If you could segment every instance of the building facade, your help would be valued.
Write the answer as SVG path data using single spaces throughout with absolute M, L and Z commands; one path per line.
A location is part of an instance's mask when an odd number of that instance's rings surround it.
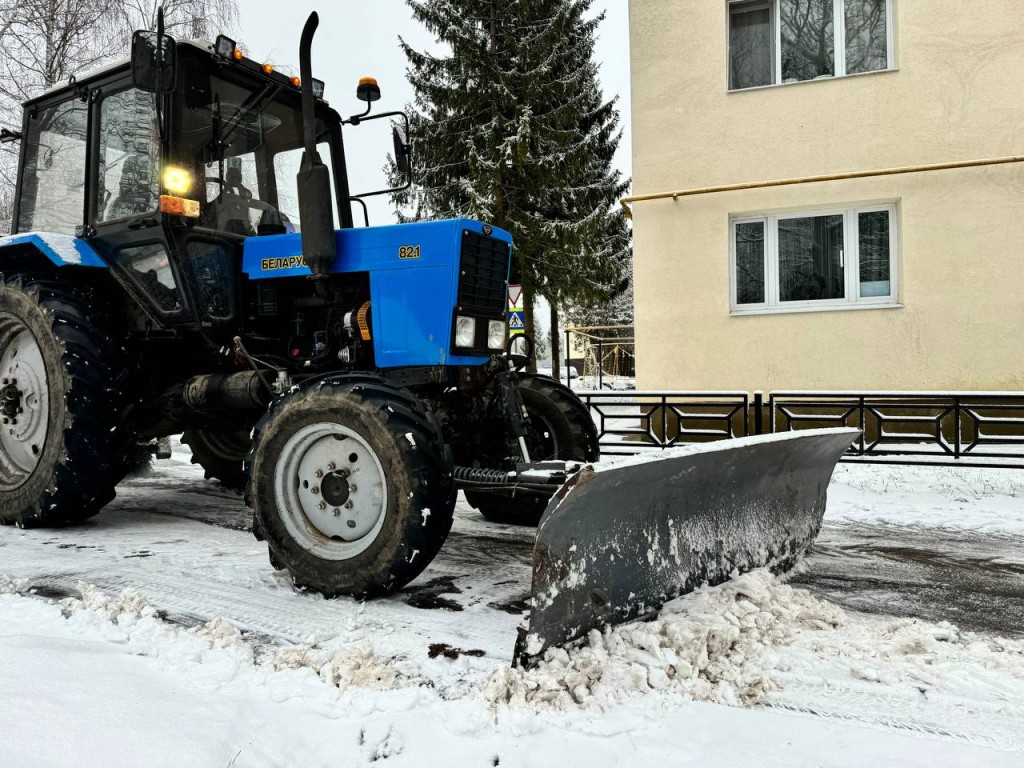
M 634 196 L 750 183 L 754 187 L 633 202 L 638 387 L 643 389 L 1024 390 L 1024 163 L 1012 159 L 1024 155 L 1024 15 L 1019 0 L 708 0 L 630 0 Z M 866 171 L 865 177 L 823 181 L 809 178 Z M 969 165 L 943 171 L 919 167 L 953 163 Z M 804 180 L 781 186 L 760 185 L 783 179 Z M 889 176 L 888 171 L 910 167 L 919 170 Z

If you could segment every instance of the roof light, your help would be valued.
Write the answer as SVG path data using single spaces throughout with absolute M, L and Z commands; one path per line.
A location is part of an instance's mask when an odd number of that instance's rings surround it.
M 274 72 L 274 64 L 267 62 L 262 65 L 263 70 L 268 76 Z
M 289 79 L 292 85 L 297 88 L 301 88 L 301 80 L 298 76 L 294 76 Z
M 233 57 L 237 60 L 241 61 L 244 57 L 244 52 L 240 48 L 236 48 L 233 52 Z
M 224 58 L 230 58 L 235 55 L 237 48 L 236 41 L 224 35 L 219 35 L 216 40 L 215 45 L 215 53 Z
M 325 82 L 312 78 L 312 88 L 314 96 L 321 99 L 323 98 L 325 87 Z
M 364 77 L 359 80 L 357 88 L 357 98 L 368 103 L 375 102 L 381 98 L 381 91 L 376 79 L 372 77 Z

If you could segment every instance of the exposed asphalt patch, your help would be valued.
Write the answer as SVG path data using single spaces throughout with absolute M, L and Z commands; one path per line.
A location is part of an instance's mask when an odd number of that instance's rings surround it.
M 436 643 L 430 645 L 428 651 L 429 658 L 433 659 L 443 655 L 446 658 L 454 660 L 461 656 L 482 657 L 486 655 L 485 651 L 478 649 L 474 649 L 466 650 L 451 646 L 446 643 Z
M 407 586 L 402 594 L 403 601 L 412 607 L 423 609 L 436 609 L 454 611 L 463 611 L 464 607 L 460 604 L 442 596 L 446 594 L 461 594 L 462 590 L 454 584 L 455 576 L 442 576 L 420 585 Z

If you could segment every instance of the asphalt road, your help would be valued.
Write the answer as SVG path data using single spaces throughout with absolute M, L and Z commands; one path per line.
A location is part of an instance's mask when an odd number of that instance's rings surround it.
M 1024 637 L 1024 552 L 1019 537 L 962 530 L 827 522 L 801 572 L 790 581 L 850 610 L 889 615 L 915 617 L 934 622 L 947 620 L 966 630 L 989 632 L 1012 637 Z M 447 597 L 473 588 L 473 581 L 485 581 L 484 590 L 503 595 L 493 606 L 517 613 L 527 607 L 533 529 L 491 524 L 463 502 L 459 503 L 457 523 L 438 561 L 414 583 L 403 599 L 419 608 L 458 609 L 459 603 Z M 250 530 L 251 514 L 236 495 L 222 490 L 213 483 L 171 485 L 158 474 L 130 482 L 133 491 L 151 487 L 159 502 L 151 506 L 153 511 L 238 530 Z M 193 494 L 201 496 L 203 504 L 188 503 Z

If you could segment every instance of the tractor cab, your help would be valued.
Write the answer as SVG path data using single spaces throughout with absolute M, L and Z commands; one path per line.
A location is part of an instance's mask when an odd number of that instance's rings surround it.
M 79 237 L 111 267 L 158 327 L 199 324 L 208 329 L 233 326 L 239 317 L 242 245 L 245 238 L 297 232 L 301 227 L 297 183 L 304 145 L 300 81 L 246 58 L 232 44 L 228 51 L 220 39 L 216 45 L 200 41 L 174 43 L 174 68 L 157 93 L 140 81 L 137 62 L 120 64 L 49 92 L 27 104 L 22 133 L 22 159 L 14 219 L 14 233 L 45 232 Z M 315 145 L 330 174 L 330 213 L 333 229 L 353 226 L 339 115 L 320 98 L 315 99 Z

